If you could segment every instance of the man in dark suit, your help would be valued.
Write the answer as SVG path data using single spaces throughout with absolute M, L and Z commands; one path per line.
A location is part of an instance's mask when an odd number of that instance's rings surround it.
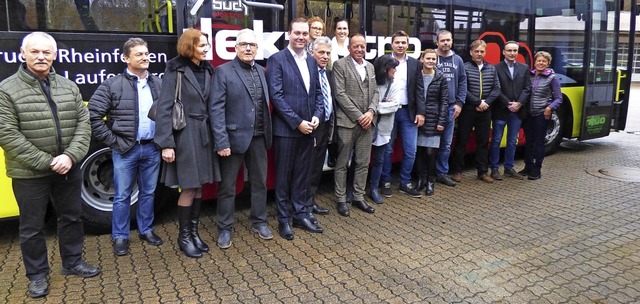
M 338 213 L 343 216 L 349 216 L 350 214 L 347 204 L 346 190 L 347 186 L 347 167 L 352 153 L 355 161 L 354 190 L 354 198 L 352 205 L 368 213 L 374 213 L 374 209 L 365 202 L 364 195 L 373 136 L 372 122 L 378 107 L 379 98 L 376 83 L 374 66 L 364 59 L 366 51 L 366 41 L 364 36 L 359 33 L 350 38 L 348 47 L 350 55 L 340 59 L 333 64 L 333 81 L 335 92 L 336 106 L 336 128 L 338 140 L 338 156 L 334 173 L 335 191 Z
M 319 233 L 323 232 L 322 228 L 310 219 L 310 207 L 307 203 L 308 189 L 308 170 L 311 158 L 314 139 L 311 134 L 319 124 L 320 119 L 324 114 L 324 107 L 316 60 L 307 54 L 305 50 L 309 33 L 309 26 L 305 18 L 297 18 L 291 21 L 289 29 L 289 44 L 287 48 L 275 54 L 268 59 L 267 68 L 269 91 L 274 110 L 273 123 L 276 175 L 276 198 L 279 224 L 278 229 L 280 236 L 291 241 L 294 237 L 289 221 L 293 216 L 293 226 L 301 228 L 310 232 Z M 291 204 L 293 214 L 288 210 Z
M 399 61 L 393 80 L 404 90 L 399 94 L 401 107 L 395 114 L 394 125 L 390 142 L 386 149 L 381 180 L 382 186 L 381 194 L 387 197 L 391 197 L 392 191 L 390 187 L 391 179 L 391 160 L 395 138 L 400 134 L 403 150 L 400 171 L 400 182 L 399 191 L 409 196 L 418 198 L 422 195 L 411 185 L 411 172 L 413 168 L 417 146 L 418 129 L 424 124 L 425 118 L 426 105 L 422 72 L 422 65 L 417 59 L 407 56 L 406 52 L 409 46 L 409 35 L 403 31 L 398 31 L 392 37 L 392 57 Z M 372 197 L 379 196 L 374 190 Z
M 327 68 L 331 54 L 331 41 L 327 36 L 322 36 L 316 38 L 311 44 L 311 55 L 316 59 L 318 67 L 318 73 L 323 96 L 324 112 L 324 116 L 320 118 L 320 122 L 318 126 L 312 134 L 315 141 L 312 154 L 311 163 L 309 170 L 309 188 L 308 203 L 311 207 L 312 213 L 319 214 L 328 214 L 329 210 L 318 205 L 315 199 L 322 175 L 328 145 L 332 138 L 335 117 L 333 100 L 331 86 L 329 81 L 331 78 L 331 71 Z
M 220 172 L 223 177 L 219 183 L 217 210 L 218 234 L 218 246 L 224 249 L 230 247 L 234 220 L 236 183 L 238 172 L 244 162 L 247 168 L 251 186 L 251 213 L 250 217 L 252 228 L 260 238 L 267 240 L 274 238 L 267 225 L 266 201 L 267 197 L 266 179 L 267 171 L 267 150 L 272 144 L 272 130 L 268 99 L 268 88 L 263 67 L 253 62 L 258 50 L 257 38 L 252 30 L 244 29 L 239 32 L 236 42 L 236 59 L 220 66 L 214 78 L 210 107 L 210 119 L 214 137 L 215 149 L 220 157 Z
M 519 44 L 515 41 L 508 41 L 505 45 L 503 50 L 504 60 L 496 65 L 497 74 L 500 82 L 501 92 L 500 96 L 494 104 L 492 108 L 492 121 L 493 131 L 490 149 L 490 159 L 491 177 L 495 180 L 503 180 L 503 175 L 499 173 L 500 145 L 504 132 L 504 127 L 508 126 L 507 139 L 507 145 L 505 150 L 504 169 L 504 175 L 510 176 L 517 179 L 524 179 L 524 177 L 517 173 L 514 168 L 514 160 L 517 140 L 523 117 L 527 115 L 525 108 L 529 100 L 531 85 L 528 66 L 515 61 L 518 54 Z

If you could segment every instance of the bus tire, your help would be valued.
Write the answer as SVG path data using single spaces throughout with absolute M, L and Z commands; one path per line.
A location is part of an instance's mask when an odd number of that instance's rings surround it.
M 82 163 L 81 168 L 83 179 L 82 184 L 81 195 L 83 202 L 83 214 L 82 218 L 86 232 L 93 234 L 104 234 L 111 233 L 113 202 L 115 191 L 113 181 L 113 164 L 110 148 L 103 146 L 89 150 L 91 151 Z M 178 196 L 178 190 L 166 187 L 162 184 L 158 183 L 155 193 L 154 210 L 157 214 L 167 204 L 176 204 Z M 132 225 L 135 223 L 139 190 L 135 184 L 131 197 L 130 216 Z
M 564 107 L 560 107 L 555 111 L 553 111 L 548 125 L 547 130 L 545 137 L 545 152 L 548 156 L 556 152 L 562 141 L 564 132 L 564 128 L 566 119 Z

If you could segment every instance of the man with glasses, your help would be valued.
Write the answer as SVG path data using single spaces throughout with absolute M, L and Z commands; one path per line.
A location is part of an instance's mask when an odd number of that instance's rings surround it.
M 503 175 L 499 173 L 500 145 L 504 132 L 504 126 L 508 128 L 506 141 L 507 145 L 505 150 L 504 165 L 504 174 L 516 179 L 523 180 L 525 177 L 517 173 L 514 168 L 514 162 L 517 140 L 523 117 L 526 117 L 526 113 L 525 106 L 528 102 L 531 88 L 531 83 L 528 66 L 522 63 L 516 62 L 520 45 L 515 41 L 508 41 L 505 45 L 503 50 L 504 60 L 496 65 L 497 73 L 501 88 L 501 92 L 500 96 L 492 108 L 492 119 L 493 131 L 490 149 L 490 159 L 491 177 L 495 180 L 503 180 Z
M 114 197 L 112 219 L 113 252 L 117 256 L 127 255 L 129 251 L 129 240 L 131 195 L 136 182 L 139 190 L 136 217 L 139 237 L 151 245 L 157 246 L 163 243 L 162 239 L 153 232 L 154 208 L 154 195 L 158 178 L 161 159 L 160 149 L 153 141 L 155 130 L 155 123 L 147 116 L 152 103 L 160 97 L 161 79 L 148 73 L 149 55 L 147 44 L 142 38 L 130 38 L 124 43 L 122 51 L 127 67 L 123 73 L 108 79 L 99 86 L 89 101 L 90 118 L 94 137 L 111 148 L 113 164 Z
M 272 143 L 272 130 L 268 99 L 268 88 L 263 67 L 254 62 L 258 47 L 255 32 L 249 29 L 244 29 L 239 32 L 236 42 L 236 56 L 233 60 L 218 67 L 215 73 L 210 101 L 210 119 L 214 140 L 214 150 L 218 153 L 222 179 L 219 183 L 217 208 L 218 244 L 221 248 L 228 248 L 234 224 L 235 200 L 237 175 L 244 162 L 247 169 L 251 188 L 251 211 L 250 218 L 252 229 L 261 239 L 268 240 L 274 238 L 267 224 L 267 211 L 266 207 L 267 193 L 266 181 L 267 177 L 267 151 Z

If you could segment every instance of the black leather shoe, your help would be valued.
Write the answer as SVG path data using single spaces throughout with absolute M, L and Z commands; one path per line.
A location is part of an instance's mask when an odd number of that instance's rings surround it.
M 369 205 L 364 201 L 353 201 L 352 204 L 355 207 L 367 213 L 374 213 L 375 211 L 375 209 Z
M 290 225 L 289 223 L 279 223 L 278 228 L 278 232 L 281 237 L 287 240 L 292 240 L 294 239 L 294 235 Z
M 123 256 L 128 254 L 129 252 L 129 243 L 128 239 L 124 239 L 120 238 L 118 239 L 114 239 L 113 242 L 113 250 L 115 255 L 118 256 Z
M 540 173 L 536 173 L 530 172 L 527 177 L 528 180 L 537 180 L 541 178 L 541 174 Z
M 36 279 L 30 281 L 28 285 L 28 289 L 27 293 L 29 297 L 34 298 L 38 298 L 43 297 L 49 294 L 49 285 L 48 281 L 46 277 L 42 278 Z
M 316 204 L 313 204 L 312 208 L 312 212 L 316 214 L 322 215 L 330 213 L 328 212 L 330 211 L 326 208 L 324 208 Z
M 318 221 L 316 217 L 312 214 L 314 213 L 308 213 L 307 216 L 314 225 L 318 225 Z
M 302 229 L 312 233 L 321 233 L 324 231 L 323 228 L 311 222 L 311 220 L 307 218 L 303 218 L 305 219 L 298 220 L 294 219 L 293 222 L 293 227 Z
M 340 203 L 337 203 L 337 210 L 340 215 L 345 217 L 349 217 L 350 216 L 350 212 L 348 207 L 346 203 L 342 202 L 338 202 Z
M 83 261 L 82 261 L 75 266 L 70 268 L 63 268 L 61 272 L 62 275 L 75 275 L 80 277 L 85 278 L 93 277 L 101 273 L 101 270 Z
M 163 242 L 163 240 L 157 235 L 152 231 L 148 232 L 149 233 L 139 235 L 140 239 L 147 242 L 149 244 L 154 246 L 158 246 L 162 244 Z

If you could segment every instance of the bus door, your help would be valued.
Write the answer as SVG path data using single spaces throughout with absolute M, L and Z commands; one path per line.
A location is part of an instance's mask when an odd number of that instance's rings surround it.
M 585 50 L 590 50 L 584 55 L 585 88 L 581 127 L 579 140 L 584 140 L 606 136 L 610 133 L 612 122 L 612 113 L 618 81 L 617 65 L 618 45 L 617 33 L 619 28 L 619 2 L 603 0 L 581 0 L 588 9 L 582 12 L 582 18 L 586 19 L 585 44 Z

